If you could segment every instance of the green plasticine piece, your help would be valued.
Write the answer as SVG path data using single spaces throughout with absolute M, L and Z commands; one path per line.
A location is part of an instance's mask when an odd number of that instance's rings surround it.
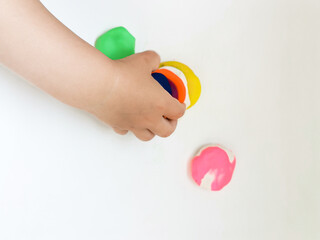
M 95 43 L 95 47 L 104 54 L 108 57 L 113 60 L 121 59 L 131 55 L 135 53 L 135 40 L 134 36 L 131 35 L 126 28 L 122 27 L 116 27 L 106 32 L 99 37 L 97 39 Z

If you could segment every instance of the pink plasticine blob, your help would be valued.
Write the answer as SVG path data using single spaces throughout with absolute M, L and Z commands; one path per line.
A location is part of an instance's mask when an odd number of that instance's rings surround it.
M 202 187 L 209 190 L 215 191 L 219 191 L 229 183 L 232 177 L 236 162 L 236 159 L 232 152 L 219 145 L 213 145 L 208 147 L 207 147 L 200 150 L 198 155 L 192 159 L 191 167 L 191 171 L 192 177 L 197 184 Z

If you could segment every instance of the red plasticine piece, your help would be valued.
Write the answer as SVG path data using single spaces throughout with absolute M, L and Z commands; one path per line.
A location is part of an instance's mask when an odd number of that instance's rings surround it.
M 178 91 L 174 83 L 170 80 L 168 80 L 172 91 L 172 94 L 171 92 L 172 97 L 176 98 L 177 100 L 178 98 Z
M 165 75 L 165 77 L 175 85 L 178 93 L 178 98 L 179 102 L 184 103 L 186 96 L 186 89 L 183 82 L 177 75 L 170 71 L 166 69 L 158 69 L 153 72 L 155 73 L 160 73 L 164 75 Z

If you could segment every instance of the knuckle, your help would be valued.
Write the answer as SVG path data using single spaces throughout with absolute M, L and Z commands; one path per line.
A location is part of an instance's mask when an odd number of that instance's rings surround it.
M 150 114 L 149 114 L 145 116 L 144 115 L 143 122 L 143 126 L 145 126 L 149 127 L 153 125 L 155 121 L 155 120 L 154 116 Z
M 155 51 L 151 50 L 149 50 L 145 52 L 148 56 L 152 58 L 156 58 L 160 59 L 160 55 Z
M 145 142 L 152 140 L 154 137 L 154 135 L 153 135 L 149 134 L 151 135 L 140 136 L 139 139 Z
M 186 107 L 184 103 L 184 105 L 185 107 L 180 107 L 182 106 L 176 107 L 176 109 L 174 115 L 177 119 L 183 117 L 185 113 L 186 109 Z M 180 102 L 179 104 L 181 104 Z
M 179 118 L 183 117 L 185 113 L 185 109 L 182 109 L 178 111 L 177 116 Z
M 169 137 L 170 136 L 171 136 L 174 131 L 174 129 L 168 129 L 164 130 L 163 132 L 161 132 L 159 136 L 165 138 Z
M 144 54 L 145 56 L 145 60 L 149 62 L 151 60 L 156 60 L 160 65 L 161 58 L 160 60 L 160 55 L 156 52 L 152 50 L 148 50 L 150 51 L 146 51 Z
M 114 132 L 120 135 L 126 135 L 128 131 L 126 130 L 114 129 Z
M 158 112 L 163 113 L 165 112 L 166 108 L 166 104 L 161 101 L 160 101 L 155 104 L 155 108 Z

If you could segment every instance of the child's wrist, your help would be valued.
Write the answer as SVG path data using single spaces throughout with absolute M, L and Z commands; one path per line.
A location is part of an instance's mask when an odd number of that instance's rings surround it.
M 88 76 L 86 78 L 85 82 L 81 83 L 78 92 L 73 92 L 77 96 L 79 93 L 79 98 L 76 102 L 78 108 L 91 112 L 95 107 L 99 105 L 103 102 L 107 101 L 108 97 L 112 91 L 116 81 L 116 73 L 115 69 L 116 69 L 114 61 L 108 59 L 104 64 L 100 64 L 95 68 L 88 72 Z

